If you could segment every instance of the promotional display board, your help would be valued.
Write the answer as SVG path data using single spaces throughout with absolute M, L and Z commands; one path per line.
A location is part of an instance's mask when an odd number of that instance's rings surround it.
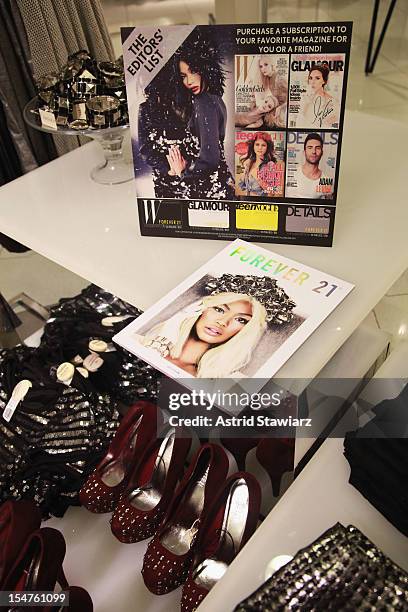
M 352 25 L 349 21 L 328 23 L 274 24 L 203 26 L 144 26 L 121 29 L 140 225 L 142 235 L 221 239 L 241 238 L 258 241 L 328 246 L 332 245 L 339 175 L 342 134 Z
M 330 275 L 247 242 L 237 239 L 195 272 L 114 337 L 114 342 L 138 356 L 171 378 L 236 378 L 246 377 L 270 379 L 309 336 L 352 290 L 353 285 Z

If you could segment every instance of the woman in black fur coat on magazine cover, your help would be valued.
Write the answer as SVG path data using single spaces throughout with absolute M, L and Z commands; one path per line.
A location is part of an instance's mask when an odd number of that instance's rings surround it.
M 222 96 L 224 92 L 225 78 L 218 46 L 196 29 L 179 48 L 177 52 L 146 90 L 147 100 L 140 108 L 139 123 L 140 154 L 153 169 L 153 177 L 156 197 L 198 199 L 234 199 L 234 182 L 225 158 L 224 146 L 227 112 Z M 159 96 L 150 93 L 161 89 Z

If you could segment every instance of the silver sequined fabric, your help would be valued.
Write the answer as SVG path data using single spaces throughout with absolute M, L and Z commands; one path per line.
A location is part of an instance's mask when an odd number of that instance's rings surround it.
M 353 526 L 345 527 L 338 522 L 311 544 L 297 553 L 293 560 L 279 570 L 255 592 L 235 608 L 235 612 L 323 612 L 330 611 L 353 612 L 406 612 L 408 608 L 408 575 L 372 543 L 363 533 Z
M 18 405 L 10 421 L 0 418 L 0 502 L 10 498 L 18 499 L 35 498 L 45 517 L 51 514 L 62 515 L 69 504 L 77 502 L 77 494 L 84 480 L 113 437 L 119 423 L 117 404 L 108 394 L 99 394 L 85 388 L 81 390 L 55 382 L 47 373 L 31 365 L 37 351 L 21 347 L 0 351 L 0 414 L 1 416 L 16 384 L 23 379 L 30 379 L 32 385 L 25 397 Z
M 265 307 L 267 314 L 266 319 L 268 323 L 280 325 L 291 321 L 293 317 L 293 310 L 296 306 L 295 302 L 291 300 L 284 290 L 278 285 L 276 280 L 266 276 L 224 274 L 220 277 L 215 277 L 206 283 L 204 289 L 208 294 L 213 295 L 224 292 L 240 293 L 249 295 L 259 301 Z
M 69 505 L 78 503 L 78 492 L 105 452 L 119 424 L 119 404 L 132 404 L 139 399 L 156 399 L 160 374 L 150 366 L 112 343 L 112 338 L 119 330 L 141 314 L 141 310 L 91 284 L 77 296 L 61 299 L 51 310 L 39 347 L 35 349 L 24 347 L 0 351 L 0 502 L 9 499 L 33 498 L 41 508 L 44 517 L 51 515 L 62 516 Z M 101 365 L 96 371 L 89 371 L 86 379 L 76 369 L 72 380 L 66 385 L 56 378 L 57 366 L 66 361 L 84 360 L 90 353 L 89 344 L 91 340 L 102 340 L 109 349 L 100 355 Z M 1 416 L 16 384 L 23 379 L 29 380 L 33 385 L 8 422 Z M 111 326 L 103 325 L 103 319 L 110 316 L 127 317 Z
M 109 341 L 119 331 L 142 313 L 140 309 L 131 305 L 110 293 L 94 285 L 90 285 L 82 291 L 79 295 L 72 298 L 62 299 L 50 310 L 50 316 L 45 328 L 41 343 L 43 351 L 48 347 L 53 354 L 60 348 L 71 343 L 73 353 L 75 346 L 78 352 L 89 342 L 90 337 Z M 111 354 L 106 360 L 110 369 L 106 374 L 112 379 L 106 387 L 100 377 L 93 377 L 93 383 L 102 391 L 106 391 L 117 400 L 127 405 L 131 405 L 139 400 L 156 400 L 158 395 L 158 385 L 162 375 L 154 368 L 142 360 L 116 345 L 116 355 Z M 101 323 L 102 319 L 108 316 L 126 316 L 130 317 L 112 327 L 104 327 Z M 63 360 L 63 353 L 59 353 L 59 360 Z M 98 387 L 98 383 L 103 386 Z

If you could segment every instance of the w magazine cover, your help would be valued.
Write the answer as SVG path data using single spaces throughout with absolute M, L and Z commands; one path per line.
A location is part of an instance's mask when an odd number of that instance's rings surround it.
M 289 144 L 293 142 L 293 133 L 300 128 L 320 132 L 329 128 L 337 134 L 337 144 L 341 142 L 351 30 L 351 24 L 262 24 L 255 26 L 222 25 L 218 26 L 144 26 L 121 29 L 140 229 L 143 235 L 206 238 L 230 240 L 238 237 L 268 242 L 285 242 L 331 246 L 337 190 L 332 189 L 330 201 L 332 207 L 330 230 L 326 235 L 286 232 L 287 207 L 300 197 L 288 182 L 287 171 L 291 162 Z M 252 203 L 256 213 L 263 204 L 274 207 L 274 221 L 268 215 L 264 225 L 260 215 L 255 225 L 250 215 L 247 222 L 242 212 Z M 313 165 L 306 167 L 308 178 L 316 179 L 321 170 Z M 339 150 L 334 168 L 333 184 L 337 182 L 339 167 Z M 209 213 L 213 203 L 223 207 L 213 217 Z M 306 189 L 310 202 L 321 198 Z M 317 53 L 302 53 L 309 49 Z M 308 45 L 311 40 L 320 44 Z
M 261 110 L 258 117 L 246 127 L 251 128 L 259 128 L 266 129 L 275 127 L 286 128 L 289 59 L 289 55 L 267 54 L 261 55 L 235 55 L 235 62 L 236 85 L 235 92 L 235 109 L 237 113 L 248 113 Z
M 147 198 L 163 198 L 187 200 L 198 198 L 203 199 L 225 200 L 233 198 L 233 116 L 226 111 L 233 106 L 233 68 L 232 41 L 229 27 L 206 29 L 187 26 L 175 26 L 170 29 L 165 27 L 158 36 L 166 36 L 166 52 L 169 44 L 174 43 L 174 51 L 162 68 L 138 94 L 142 96 L 137 109 L 137 125 L 133 126 L 132 142 L 137 194 Z
M 114 337 L 114 341 L 168 376 L 177 379 L 203 378 L 208 379 L 252 377 L 270 379 L 353 288 L 351 284 L 242 240 L 236 240 L 190 276 Z

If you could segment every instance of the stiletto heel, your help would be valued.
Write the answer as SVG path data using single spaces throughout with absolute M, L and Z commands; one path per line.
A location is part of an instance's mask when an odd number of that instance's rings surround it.
M 54 612 L 93 612 L 93 603 L 91 598 L 88 592 L 84 589 L 76 586 L 68 587 L 69 597 L 69 604 L 68 608 L 62 607 Z
M 205 444 L 199 449 L 175 494 L 157 534 L 149 544 L 143 561 L 142 576 L 147 587 L 152 593 L 163 594 L 173 590 L 183 583 L 186 578 L 192 562 L 195 545 L 201 524 L 210 503 L 212 494 L 227 476 L 228 468 L 228 459 L 223 449 L 219 446 L 212 444 Z
M 40 527 L 41 521 L 41 514 L 38 508 L 34 502 L 28 500 L 14 501 L 10 500 L 3 503 L 0 508 L 0 588 L 4 579 L 5 579 L 31 533 L 35 531 Z
M 261 499 L 261 490 L 259 484 L 253 476 L 244 472 L 238 472 L 230 477 L 222 487 L 214 500 L 203 524 L 197 543 L 195 559 L 182 592 L 181 607 L 181 612 L 191 612 L 197 608 L 208 593 L 224 574 L 233 560 L 244 546 L 255 530 L 258 522 Z
M 126 486 L 131 472 L 135 464 L 140 458 L 147 446 L 157 434 L 157 429 L 161 422 L 161 415 L 156 406 L 148 402 L 139 402 L 131 407 L 123 419 L 109 448 L 107 453 L 83 486 L 79 494 L 81 504 L 90 511 L 96 513 L 112 512 L 121 494 Z
M 271 481 L 272 490 L 274 497 L 279 496 L 281 479 L 284 473 L 293 470 L 294 464 L 295 440 L 291 438 L 262 438 L 257 447 L 256 454 L 257 459 L 264 469 L 267 471 Z
M 61 566 L 57 576 L 57 580 L 58 584 L 62 587 L 63 590 L 67 590 L 69 588 L 69 584 L 66 578 L 62 565 Z
M 2 585 L 2 590 L 15 591 L 53 591 L 60 577 L 65 585 L 68 586 L 62 570 L 62 565 L 65 555 L 66 547 L 63 535 L 57 530 L 50 528 L 44 528 L 38 530 L 31 535 Z M 28 607 L 26 612 L 45 612 L 50 610 L 50 606 L 43 607 Z
M 184 463 L 191 445 L 191 438 L 186 436 L 186 432 L 172 428 L 167 428 L 164 438 L 158 438 L 146 451 L 135 468 L 130 478 L 128 487 L 121 496 L 112 517 L 111 524 L 112 533 L 122 542 L 127 543 L 137 542 L 153 536 L 165 514 L 183 470 Z
M 246 457 L 249 451 L 253 448 L 257 446 L 260 438 L 221 438 L 220 440 L 223 445 L 234 457 L 236 461 L 237 465 L 238 471 L 245 471 Z

